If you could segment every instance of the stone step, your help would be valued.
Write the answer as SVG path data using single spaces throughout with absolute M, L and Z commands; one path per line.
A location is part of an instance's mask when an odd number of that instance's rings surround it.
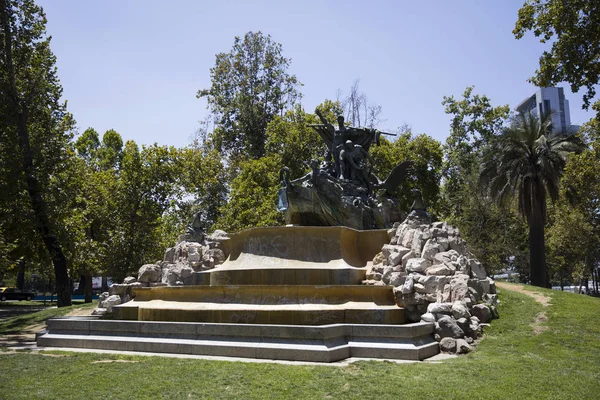
M 394 305 L 395 303 L 392 286 L 342 285 L 220 285 L 216 286 L 176 286 L 141 288 L 134 288 L 133 293 L 136 301 L 162 300 L 167 301 L 229 303 L 254 304 L 302 304 L 309 303 L 320 304 L 324 303 L 333 304 L 345 303 L 350 301 L 359 302 L 364 301 L 373 302 L 379 305 Z
M 265 267 L 261 268 L 241 267 L 221 267 L 206 271 L 195 272 L 193 278 L 193 285 L 287 285 L 359 285 L 366 277 L 366 268 L 362 268 L 333 266 L 329 267 L 324 263 L 312 268 L 284 267 Z
M 404 309 L 393 305 L 378 305 L 372 302 L 348 302 L 340 304 L 267 304 L 184 302 L 156 300 L 144 301 L 133 301 L 114 308 L 116 319 L 129 320 L 152 321 L 199 322 L 228 323 L 265 324 L 312 325 L 326 325 L 338 323 L 365 324 L 401 324 L 405 322 Z
M 363 325 L 341 324 L 318 326 L 255 325 L 237 324 L 177 323 L 58 318 L 48 320 L 48 332 L 38 338 L 38 345 L 48 347 L 79 348 L 183 354 L 322 362 L 332 362 L 350 357 L 422 360 L 439 353 L 439 346 L 432 338 L 433 324 L 422 323 L 401 325 Z
M 224 285 L 222 286 L 189 286 L 138 288 L 134 289 L 135 300 L 113 307 L 114 318 L 124 320 L 194 322 L 273 324 L 320 325 L 340 323 L 400 324 L 405 322 L 404 309 L 396 307 L 392 287 L 386 286 L 344 285 L 328 285 L 324 286 L 312 285 Z

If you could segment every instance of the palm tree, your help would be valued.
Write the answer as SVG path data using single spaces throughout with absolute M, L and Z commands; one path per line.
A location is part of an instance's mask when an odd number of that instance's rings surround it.
M 559 184 L 569 153 L 582 151 L 584 146 L 574 130 L 558 132 L 552 130 L 551 113 L 543 113 L 540 118 L 533 113 L 522 113 L 515 116 L 510 126 L 505 128 L 485 153 L 480 176 L 480 186 L 488 190 L 491 197 L 503 202 L 514 195 L 517 196 L 519 213 L 528 220 L 529 230 L 530 258 L 530 272 L 532 285 L 543 287 L 547 287 L 547 278 L 544 245 L 544 227 L 546 219 L 546 201 L 548 196 L 553 201 L 557 200 L 559 195 Z

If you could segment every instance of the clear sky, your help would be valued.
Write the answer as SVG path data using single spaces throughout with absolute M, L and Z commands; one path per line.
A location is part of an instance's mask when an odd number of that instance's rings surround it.
M 125 140 L 132 139 L 141 144 L 187 145 L 207 113 L 205 100 L 195 99 L 196 90 L 210 87 L 209 69 L 214 65 L 216 53 L 230 51 L 235 36 L 242 36 L 249 31 L 261 31 L 283 45 L 283 55 L 292 59 L 291 70 L 303 84 L 303 106 L 310 112 L 325 99 L 335 99 L 338 89 L 346 93 L 356 78 L 360 78 L 360 88 L 372 102 L 383 107 L 381 129 L 393 130 L 406 123 L 417 133 L 426 133 L 443 142 L 448 134 L 450 121 L 441 104 L 444 94 L 460 97 L 466 86 L 475 85 L 475 92 L 488 95 L 494 105 L 508 104 L 513 108 L 537 89 L 525 81 L 534 73 L 544 46 L 531 33 L 517 42 L 512 33 L 518 10 L 525 0 L 387 1 L 326 1 L 248 0 L 194 1 L 116 0 L 94 1 L 68 0 L 37 0 L 45 9 L 64 94 L 81 132 L 91 126 L 101 134 L 108 129 L 116 129 Z M 570 103 L 572 124 L 581 124 L 591 118 L 591 113 L 581 110 L 581 94 L 573 94 L 565 83 L 565 94 Z

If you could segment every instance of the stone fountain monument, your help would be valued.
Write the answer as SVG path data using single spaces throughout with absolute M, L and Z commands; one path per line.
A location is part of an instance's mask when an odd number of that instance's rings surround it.
M 392 192 L 409 172 L 410 163 L 400 163 L 384 181 L 374 175 L 368 148 L 378 141 L 379 131 L 346 127 L 340 117 L 337 130 L 321 116 L 323 124 L 314 126 L 328 148 L 328 157 L 323 163 L 313 160 L 310 173 L 292 181 L 286 167 L 282 168 L 278 207 L 286 216 L 287 226 L 254 228 L 230 234 L 218 230 L 206 236 L 196 218 L 174 247 L 167 249 L 163 261 L 142 266 L 137 277 L 128 277 L 123 284 L 115 284 L 102 296 L 98 316 L 89 318 L 56 318 L 48 321 L 48 331 L 37 339 L 40 346 L 103 349 L 255 358 L 331 362 L 351 357 L 422 360 L 437 354 L 440 349 L 457 352 L 469 351 L 471 342 L 481 333 L 481 323 L 489 322 L 495 301 L 494 286 L 479 263 L 470 256 L 456 229 L 444 223 L 431 223 L 418 194 L 408 218 L 401 224 L 397 222 L 399 214 Z M 476 311 L 483 299 L 493 306 Z

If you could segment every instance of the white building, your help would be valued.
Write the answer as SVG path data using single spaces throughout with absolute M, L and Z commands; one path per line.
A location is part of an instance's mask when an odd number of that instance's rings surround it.
M 569 106 L 569 101 L 565 98 L 563 88 L 548 87 L 546 88 L 541 88 L 531 96 L 521 102 L 514 110 L 520 113 L 527 112 L 529 109 L 533 113 L 539 116 L 543 112 L 553 111 L 552 120 L 553 130 L 561 131 L 566 130 L 571 126 Z

